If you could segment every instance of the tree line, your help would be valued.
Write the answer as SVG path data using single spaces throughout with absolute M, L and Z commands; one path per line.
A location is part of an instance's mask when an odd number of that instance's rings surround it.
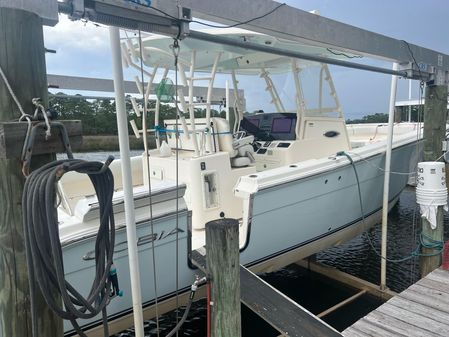
M 81 120 L 83 127 L 83 134 L 88 135 L 113 135 L 117 134 L 116 110 L 114 99 L 87 99 L 80 95 L 76 98 L 70 97 L 64 97 L 62 93 L 59 93 L 54 96 L 50 96 L 49 103 L 50 107 L 58 112 L 59 116 L 58 118 L 64 120 Z M 159 113 L 160 117 L 159 127 L 163 127 L 164 120 L 176 118 L 176 110 L 174 106 L 169 104 L 161 104 Z M 132 107 L 131 101 L 127 98 L 126 103 L 126 109 L 128 113 L 128 120 L 134 120 L 139 128 L 141 128 L 141 119 L 135 113 Z M 154 128 L 155 124 L 155 117 L 154 112 L 148 112 L 147 123 L 147 128 Z M 206 116 L 206 109 L 195 109 L 195 117 L 201 118 Z M 225 117 L 225 110 L 219 112 L 213 109 L 211 111 L 212 116 L 216 116 Z M 153 109 L 156 103 L 152 100 L 149 104 L 149 109 Z M 128 122 L 128 130 L 129 134 L 134 134 L 130 125 Z
M 49 106 L 58 112 L 59 119 L 68 120 L 81 120 L 83 127 L 83 134 L 88 135 L 117 135 L 117 127 L 115 111 L 115 103 L 114 99 L 87 99 L 80 95 L 76 98 L 70 97 L 64 97 L 64 94 L 58 92 L 57 96 L 50 96 L 49 102 Z M 364 116 L 360 119 L 347 119 L 347 124 L 362 123 L 384 123 L 388 121 L 388 114 L 380 113 Z M 160 121 L 159 126 L 163 128 L 165 119 L 176 119 L 176 110 L 174 106 L 169 104 L 160 104 Z M 134 119 L 140 130 L 141 126 L 141 119 L 136 116 L 129 98 L 126 101 L 126 108 L 128 112 L 128 120 Z M 154 113 L 149 111 L 147 119 L 147 128 L 154 128 Z M 200 118 L 205 117 L 206 110 L 197 108 L 195 111 L 195 117 Z M 212 109 L 211 115 L 225 118 L 225 110 L 219 111 Z M 128 122 L 128 130 L 130 135 L 134 133 Z M 151 109 L 155 107 L 155 102 L 151 101 L 149 105 Z M 232 107 L 230 114 L 233 120 Z

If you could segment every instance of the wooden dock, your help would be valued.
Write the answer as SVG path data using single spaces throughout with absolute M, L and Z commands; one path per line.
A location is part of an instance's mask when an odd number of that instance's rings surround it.
M 244 266 L 240 265 L 240 301 L 280 333 L 280 336 L 293 337 L 343 337 L 338 331 L 285 295 L 263 280 L 258 276 Z M 206 274 L 208 273 L 206 266 L 206 249 L 202 248 L 191 252 L 191 262 Z
M 267 322 L 283 336 L 294 337 L 343 337 L 340 333 L 316 316 L 279 291 L 243 266 L 240 266 L 241 296 L 241 301 L 256 314 Z
M 348 337 L 365 337 L 369 336 L 384 337 L 390 336 L 419 337 L 449 336 L 449 271 L 441 269 L 437 269 L 425 277 L 378 308 L 342 332 L 343 336 Z

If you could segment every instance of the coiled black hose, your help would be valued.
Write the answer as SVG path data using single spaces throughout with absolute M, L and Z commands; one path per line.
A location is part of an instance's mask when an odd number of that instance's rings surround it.
M 62 318 L 70 320 L 77 333 L 81 336 L 86 336 L 77 323 L 78 318 L 89 319 L 102 312 L 105 336 L 108 336 L 106 306 L 112 293 L 119 290 L 114 287 L 110 273 L 113 262 L 113 251 L 115 240 L 115 229 L 112 205 L 113 188 L 114 184 L 113 177 L 108 165 L 113 160 L 112 156 L 105 164 L 98 162 L 90 162 L 76 159 L 55 161 L 45 165 L 31 173 L 26 180 L 22 201 L 25 244 L 30 285 L 30 298 L 33 336 L 37 337 L 37 314 L 35 304 L 37 286 L 49 307 Z M 96 273 L 88 296 L 85 298 L 65 279 L 64 270 L 62 248 L 60 243 L 57 210 L 57 182 L 65 172 L 74 171 L 88 175 L 95 189 L 99 203 L 100 211 L 100 222 L 95 244 L 95 259 Z M 59 303 L 62 297 L 63 306 Z

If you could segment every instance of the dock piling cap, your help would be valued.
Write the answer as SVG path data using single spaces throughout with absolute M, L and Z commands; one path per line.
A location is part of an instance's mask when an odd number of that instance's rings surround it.
M 239 223 L 238 220 L 229 218 L 222 218 L 216 220 L 210 221 L 206 223 L 206 227 L 213 228 L 228 228 L 236 226 L 238 227 Z

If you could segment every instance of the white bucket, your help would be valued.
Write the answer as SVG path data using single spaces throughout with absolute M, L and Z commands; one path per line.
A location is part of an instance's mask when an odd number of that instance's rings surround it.
M 445 174 L 445 164 L 441 162 L 422 162 L 418 164 L 416 195 L 417 202 L 420 206 L 420 210 L 422 217 L 425 217 L 429 222 L 432 229 L 435 229 L 437 225 L 436 217 L 437 213 L 437 208 L 442 205 L 447 212 L 447 192 Z
M 447 204 L 447 192 L 445 174 L 445 164 L 440 162 L 422 162 L 418 164 L 418 169 L 416 193 L 417 203 L 421 205 L 425 205 L 438 206 Z
M 442 162 L 418 162 L 417 185 L 417 190 L 420 189 L 431 191 L 437 191 L 441 190 L 446 189 L 445 168 L 445 164 Z

